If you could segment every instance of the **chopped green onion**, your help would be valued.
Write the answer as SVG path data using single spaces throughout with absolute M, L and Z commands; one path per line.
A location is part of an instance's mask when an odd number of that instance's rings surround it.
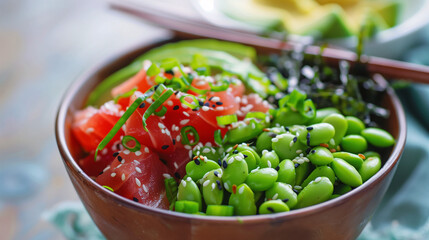
M 214 133 L 214 140 L 217 145 L 221 146 L 222 144 L 222 138 L 220 129 L 217 129 Z
M 152 63 L 152 64 L 148 69 L 146 73 L 147 76 L 152 77 L 159 74 L 160 72 L 160 68 L 154 63 Z
M 175 202 L 175 210 L 176 212 L 189 213 L 197 213 L 199 210 L 199 203 L 195 202 L 196 201 L 181 200 Z
M 145 112 L 142 118 L 142 123 L 145 130 L 148 131 L 146 121 L 150 116 L 153 113 L 174 93 L 172 89 L 170 88 L 168 88 L 161 96 L 153 102 Z M 159 88 L 165 88 L 165 86 L 161 84 L 158 88 L 157 90 L 158 92 Z
M 199 105 L 198 99 L 193 95 L 189 94 L 185 94 L 187 95 L 182 95 L 180 98 L 181 103 L 184 104 L 192 109 L 194 109 L 198 107 Z M 187 99 L 184 98 L 189 98 L 193 101 L 191 103 L 185 100 Z
M 160 84 L 164 83 L 168 80 L 167 79 L 162 77 L 158 75 L 158 76 L 155 77 L 155 83 Z
M 135 152 L 140 150 L 141 149 L 141 145 L 137 139 L 129 135 L 125 135 L 122 139 L 122 144 L 124 147 L 132 152 Z M 135 146 L 134 147 L 128 146 L 128 142 L 129 143 L 133 141 L 135 144 Z
M 114 102 L 115 104 L 118 103 L 119 99 L 124 98 L 126 98 L 132 96 L 137 89 L 137 87 L 134 87 L 134 88 L 127 92 L 119 95 L 114 98 Z
M 159 98 L 164 91 L 164 90 L 168 89 L 162 84 L 158 84 L 160 85 L 157 85 L 151 88 L 155 89 L 155 91 L 153 95 L 153 99 L 155 100 Z
M 192 126 L 187 125 L 181 129 L 182 143 L 185 145 L 189 145 L 193 146 L 197 144 L 199 141 L 199 135 L 196 129 Z M 190 141 L 188 135 L 191 134 L 192 134 L 194 138 L 194 142 L 192 144 Z
M 197 53 L 193 55 L 190 65 L 199 75 L 206 75 L 206 76 L 210 75 L 210 70 L 207 59 L 206 57 L 200 54 Z
M 161 117 L 165 115 L 167 111 L 167 108 L 164 106 L 162 106 L 161 110 L 157 111 L 154 112 L 155 115 Z
M 113 192 L 115 191 L 110 187 L 105 185 L 101 186 L 103 187 Z
M 267 116 L 267 114 L 262 112 L 250 112 L 246 114 L 245 118 L 254 118 L 258 119 L 265 120 Z
M 173 58 L 166 58 L 162 60 L 160 64 L 160 67 L 166 70 L 170 70 L 174 68 L 175 67 L 181 66 L 180 65 L 180 64 L 178 60 L 179 59 Z
M 233 206 L 225 205 L 208 205 L 206 210 L 206 214 L 208 215 L 215 216 L 233 216 L 234 212 L 234 208 Z
M 167 198 L 170 204 L 170 207 L 171 209 L 174 205 L 177 199 L 177 196 L 178 188 L 176 180 L 173 178 L 172 177 L 164 179 L 164 181 L 166 193 Z
M 216 116 L 217 124 L 223 126 L 228 125 L 234 122 L 238 122 L 237 115 L 234 114 L 230 115 Z
M 199 89 L 192 86 L 190 86 L 190 90 L 191 90 L 196 93 L 202 95 L 206 94 L 209 90 L 205 89 Z
M 142 96 L 141 96 L 134 101 L 128 108 L 125 112 L 109 132 L 103 139 L 99 144 L 96 149 L 94 157 L 94 160 L 98 159 L 97 158 L 98 151 L 102 150 L 113 138 L 120 129 L 125 123 L 128 119 L 140 105 L 144 100 L 150 96 L 151 95 L 148 95 L 153 93 L 149 90 Z
M 209 84 L 212 92 L 217 92 L 226 91 L 228 88 L 230 84 L 229 80 L 223 79 L 219 81 L 222 83 L 218 84 L 212 84 L 210 81 Z

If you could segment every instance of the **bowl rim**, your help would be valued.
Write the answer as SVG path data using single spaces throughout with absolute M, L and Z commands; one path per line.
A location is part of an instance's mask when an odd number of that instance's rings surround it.
M 162 215 L 167 218 L 173 218 L 177 221 L 190 221 L 219 222 L 231 224 L 250 224 L 262 222 L 268 220 L 285 220 L 303 217 L 333 208 L 343 203 L 364 191 L 368 188 L 372 188 L 389 174 L 397 164 L 404 149 L 406 138 L 406 123 L 405 114 L 401 103 L 391 87 L 387 87 L 387 94 L 396 110 L 396 116 L 398 120 L 398 137 L 390 155 L 380 170 L 372 177 L 354 190 L 349 192 L 334 199 L 308 207 L 287 212 L 272 214 L 228 217 L 224 216 L 206 216 L 182 213 L 173 211 L 149 207 L 126 198 L 112 192 L 98 184 L 84 172 L 73 158 L 67 146 L 67 142 L 65 134 L 67 114 L 75 96 L 84 85 L 101 71 L 115 63 L 124 62 L 124 58 L 130 58 L 129 55 L 133 53 L 141 53 L 146 49 L 150 49 L 157 45 L 164 44 L 179 39 L 171 36 L 163 40 L 157 40 L 147 43 L 140 44 L 104 60 L 92 67 L 77 78 L 65 92 L 59 106 L 55 122 L 55 135 L 58 148 L 63 162 L 70 176 L 70 171 L 74 173 L 95 191 L 99 194 L 103 195 L 116 203 L 138 211 L 142 213 L 157 214 Z M 257 46 L 255 48 L 262 48 Z

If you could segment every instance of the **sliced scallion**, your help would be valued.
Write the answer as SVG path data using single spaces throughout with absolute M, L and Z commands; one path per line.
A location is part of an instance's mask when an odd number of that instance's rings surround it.
M 250 112 L 246 114 L 245 118 L 254 118 L 262 120 L 266 120 L 265 119 L 267 116 L 267 114 L 262 112 Z
M 161 72 L 159 67 L 155 64 L 157 63 L 152 63 L 152 65 L 148 68 L 147 73 L 146 71 L 147 76 L 152 77 L 157 75 Z
M 168 88 L 161 96 L 153 102 L 145 112 L 142 118 L 142 123 L 145 130 L 148 131 L 146 121 L 150 116 L 153 113 L 174 93 L 172 89 L 170 88 Z M 161 84 L 161 85 L 158 86 L 157 92 L 160 87 L 162 88 L 165 88 L 165 86 Z
M 122 140 L 122 145 L 127 149 L 132 152 L 135 152 L 140 150 L 141 149 L 141 145 L 137 139 L 129 135 L 125 135 Z M 129 146 L 130 141 L 131 142 L 134 142 L 134 147 Z
M 182 143 L 185 145 L 189 145 L 193 146 L 197 144 L 199 141 L 199 135 L 196 129 L 192 126 L 187 125 L 181 129 Z M 189 135 L 192 134 L 194 138 L 194 140 L 191 144 L 188 134 Z
M 228 125 L 230 124 L 238 121 L 237 116 L 238 115 L 233 114 L 231 115 L 216 116 L 217 124 L 223 126 Z
M 167 111 L 167 108 L 164 106 L 162 106 L 161 110 L 157 111 L 154 112 L 155 115 L 161 117 L 165 115 Z
M 134 87 L 134 88 L 127 92 L 119 95 L 114 98 L 114 102 L 115 104 L 118 103 L 119 99 L 124 98 L 126 98 L 132 96 L 137 89 L 137 87 Z
M 197 98 L 194 95 L 188 94 L 184 95 L 183 94 L 180 98 L 181 103 L 184 104 L 192 109 L 194 109 L 198 107 L 199 106 L 199 102 Z M 187 101 L 186 98 L 193 100 L 190 102 Z
M 115 191 L 110 187 L 105 185 L 101 186 L 103 187 L 113 192 Z
M 213 85 L 210 81 L 209 84 L 212 92 L 217 92 L 226 91 L 228 88 L 230 84 L 230 82 L 228 80 L 224 79 L 219 81 L 221 82 L 220 83 L 214 84 Z

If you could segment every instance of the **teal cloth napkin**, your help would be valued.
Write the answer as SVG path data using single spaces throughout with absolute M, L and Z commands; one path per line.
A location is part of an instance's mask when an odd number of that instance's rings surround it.
M 397 91 L 406 112 L 408 133 L 406 146 L 391 185 L 378 209 L 370 222 L 357 240 L 420 240 L 429 239 L 429 140 L 429 85 L 422 85 L 414 84 Z M 51 222 L 61 231 L 67 239 L 74 240 L 88 239 L 93 240 L 104 239 L 84 208 L 81 203 L 65 203 L 48 211 L 44 218 Z M 429 65 L 429 44 L 410 51 L 406 57 L 407 61 Z

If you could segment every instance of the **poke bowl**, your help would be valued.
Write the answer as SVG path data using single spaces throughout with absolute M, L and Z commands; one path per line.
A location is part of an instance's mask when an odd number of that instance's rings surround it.
M 387 87 L 380 100 L 380 106 L 386 109 L 390 114 L 388 119 L 379 120 L 379 126 L 387 130 L 395 139 L 394 146 L 382 153 L 383 164 L 380 169 L 352 190 L 331 198 L 332 190 L 328 196 L 330 200 L 302 206 L 290 211 L 256 215 L 256 210 L 251 214 L 233 214 L 237 216 L 208 216 L 198 211 L 197 215 L 154 207 L 140 203 L 146 199 L 118 195 L 112 188 L 101 183 L 97 177 L 91 176 L 79 160 L 83 158 L 83 150 L 72 130 L 75 121 L 75 115 L 84 108 L 93 91 L 109 76 L 128 65 L 141 55 L 168 43 L 174 43 L 184 39 L 172 38 L 136 48 L 101 64 L 90 70 L 75 82 L 67 92 L 60 106 L 56 121 L 56 137 L 59 150 L 69 176 L 82 202 L 92 218 L 105 237 L 109 239 L 236 239 L 257 239 L 266 238 L 281 239 L 285 237 L 296 239 L 354 239 L 358 236 L 370 219 L 384 195 L 392 179 L 405 143 L 406 130 L 405 125 L 405 116 L 401 105 L 393 90 Z M 282 49 L 274 49 L 257 46 L 249 46 L 255 48 L 257 55 L 280 54 Z M 141 182 L 137 181 L 141 194 L 149 194 L 157 189 L 143 188 Z M 108 166 L 99 175 L 108 172 L 109 177 L 118 177 Z M 386 86 L 385 80 L 381 77 L 374 77 L 378 85 Z M 240 185 L 228 195 L 232 196 L 242 192 Z M 122 160 L 114 152 L 115 165 L 122 164 Z M 321 182 L 320 177 L 306 184 L 310 185 Z M 184 181 L 193 181 L 186 178 L 179 183 L 179 195 Z M 91 158 L 95 163 L 97 159 L 96 152 Z M 226 171 L 226 167 L 222 161 L 219 165 Z M 98 146 L 99 154 L 104 150 Z M 161 134 L 153 137 L 161 139 Z M 189 162 L 193 162 L 191 154 Z M 313 130 L 312 125 L 307 130 Z M 187 176 L 191 176 L 187 169 Z M 177 203 L 174 208 L 179 209 Z M 163 151 L 167 148 L 162 145 Z M 259 213 L 263 213 L 260 207 Z

